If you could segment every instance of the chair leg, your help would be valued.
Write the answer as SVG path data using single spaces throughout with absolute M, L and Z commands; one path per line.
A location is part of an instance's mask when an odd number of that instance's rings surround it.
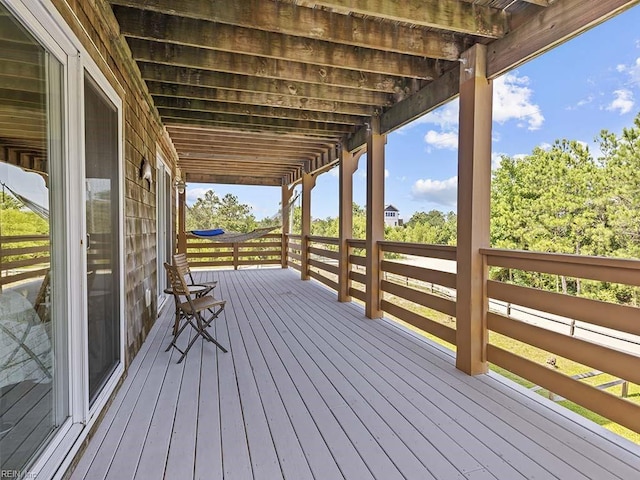
M 196 314 L 198 318 L 198 322 L 202 329 L 201 332 L 204 338 L 213 343 L 225 353 L 228 351 L 219 343 L 211 335 L 206 329 L 222 310 L 222 306 L 216 314 L 207 320 L 202 317 L 199 312 Z

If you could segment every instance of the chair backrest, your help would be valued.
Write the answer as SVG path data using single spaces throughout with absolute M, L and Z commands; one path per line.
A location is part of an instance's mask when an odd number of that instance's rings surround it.
M 195 283 L 194 282 L 187 259 L 186 254 L 181 253 L 173 255 L 173 265 L 177 267 L 180 272 L 183 276 L 188 276 L 191 284 Z
M 190 293 L 189 288 L 185 280 L 183 275 L 177 266 L 171 265 L 165 262 L 164 265 L 171 284 L 174 295 L 185 296 L 189 298 Z

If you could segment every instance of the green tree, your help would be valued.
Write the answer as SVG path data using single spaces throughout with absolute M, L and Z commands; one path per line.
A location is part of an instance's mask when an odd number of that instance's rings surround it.
M 231 194 L 227 194 L 221 198 L 217 196 L 213 190 L 208 190 L 203 197 L 198 198 L 194 205 L 187 209 L 186 224 L 188 230 L 219 228 L 229 231 L 240 232 L 248 232 L 256 228 L 257 223 L 249 205 L 240 203 L 237 197 Z

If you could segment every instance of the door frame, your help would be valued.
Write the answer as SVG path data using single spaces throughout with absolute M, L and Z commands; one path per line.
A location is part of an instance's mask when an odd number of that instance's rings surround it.
M 172 232 L 172 228 L 165 232 L 167 222 L 172 219 L 172 212 L 167 210 L 167 205 L 171 204 L 172 192 L 173 187 L 171 181 L 171 171 L 164 158 L 159 145 L 157 145 L 156 170 L 156 236 L 157 266 L 157 280 L 156 285 L 157 287 L 158 317 L 170 296 L 163 292 L 167 285 L 166 276 L 163 265 L 165 261 L 171 263 L 171 258 L 164 258 L 165 254 L 173 244 L 171 240 Z M 163 277 L 166 281 L 162 282 Z

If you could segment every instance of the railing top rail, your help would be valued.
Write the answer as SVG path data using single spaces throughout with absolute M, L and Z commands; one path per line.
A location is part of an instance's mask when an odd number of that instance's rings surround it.
M 441 258 L 451 260 L 456 260 L 457 253 L 457 249 L 455 246 L 443 245 L 402 242 L 388 241 L 380 241 L 379 244 L 383 250 L 387 252 L 408 254 L 420 256 Z
M 631 285 L 640 286 L 640 260 L 566 254 L 485 248 L 480 250 L 480 254 L 487 256 L 487 265 L 552 274 Z
M 338 245 L 339 243 L 339 238 L 335 237 L 326 237 L 309 235 L 308 240 L 312 242 L 329 244 L 334 245 Z
M 366 241 L 363 239 L 348 239 L 347 242 L 348 245 L 354 246 L 360 248 L 365 248 L 366 244 Z
M 564 263 L 602 267 L 607 267 L 622 268 L 640 270 L 640 260 L 625 258 L 616 258 L 596 256 L 589 256 L 573 254 L 567 254 L 544 252 L 535 252 L 519 250 L 515 250 L 488 248 L 481 248 L 480 253 L 489 257 L 534 260 L 553 263 Z M 488 264 L 493 266 L 493 263 Z
M 40 241 L 49 240 L 49 235 L 45 234 L 39 235 L 27 235 L 5 236 L 0 236 L 0 243 L 10 243 L 26 241 Z

